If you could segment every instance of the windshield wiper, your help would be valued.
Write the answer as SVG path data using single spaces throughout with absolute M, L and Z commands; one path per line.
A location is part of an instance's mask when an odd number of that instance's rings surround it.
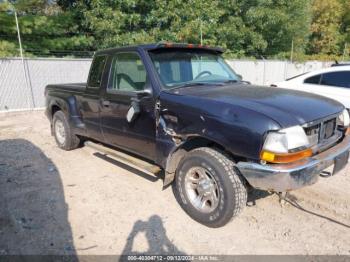
M 186 83 L 169 89 L 172 90 L 183 88 L 185 87 L 198 86 L 196 85 L 200 86 L 207 85 L 212 85 L 213 83 L 196 82 L 195 82 L 189 82 L 191 83 Z
M 226 80 L 221 83 L 238 83 L 239 81 L 240 80 L 228 79 L 230 80 Z

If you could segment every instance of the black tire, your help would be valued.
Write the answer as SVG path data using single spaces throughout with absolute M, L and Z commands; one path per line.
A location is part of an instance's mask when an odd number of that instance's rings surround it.
M 80 144 L 80 140 L 78 136 L 75 135 L 72 131 L 64 113 L 61 111 L 56 111 L 53 117 L 52 124 L 53 132 L 57 145 L 62 149 L 67 151 L 72 150 L 78 148 Z M 61 123 L 63 128 L 62 130 L 64 133 L 64 139 L 59 135 L 57 129 L 56 130 L 56 125 L 61 125 Z
M 204 147 L 191 150 L 180 162 L 176 172 L 175 182 L 173 186 L 174 193 L 177 200 L 181 206 L 189 216 L 200 223 L 213 228 L 223 226 L 228 223 L 231 219 L 238 215 L 246 205 L 247 201 L 247 191 L 244 180 L 240 174 L 233 161 L 223 154 L 218 151 L 211 148 Z M 196 208 L 189 198 L 190 194 L 186 188 L 187 182 L 186 174 L 192 172 L 189 170 L 196 170 L 196 167 L 204 168 L 205 170 L 210 172 L 211 180 L 215 180 L 215 188 L 217 189 L 211 192 L 218 192 L 216 199 L 216 205 L 208 208 L 216 208 L 211 211 L 203 212 Z M 190 191 L 193 190 L 190 185 Z M 198 192 L 196 188 L 194 192 Z

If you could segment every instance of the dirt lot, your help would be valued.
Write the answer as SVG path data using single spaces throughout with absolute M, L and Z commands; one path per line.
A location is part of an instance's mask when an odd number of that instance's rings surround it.
M 298 204 L 281 206 L 276 195 L 271 195 L 261 191 L 251 192 L 249 205 L 240 216 L 223 228 L 215 229 L 206 228 L 192 220 L 182 210 L 177 203 L 170 188 L 162 191 L 162 181 L 112 161 L 107 161 L 94 155 L 93 149 L 83 148 L 68 152 L 63 151 L 56 147 L 54 140 L 50 135 L 49 124 L 42 111 L 28 113 L 0 114 L 0 254 L 136 254 L 140 253 L 159 254 L 175 253 L 180 254 L 350 254 L 350 183 L 349 168 L 336 176 L 320 180 L 316 185 L 292 192 Z

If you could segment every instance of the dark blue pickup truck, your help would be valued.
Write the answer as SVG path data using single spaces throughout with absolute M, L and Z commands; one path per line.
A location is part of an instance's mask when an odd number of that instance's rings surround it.
M 333 165 L 333 175 L 343 168 L 348 161 L 350 144 L 349 115 L 342 105 L 324 97 L 302 92 L 249 85 L 227 65 L 222 57 L 222 49 L 198 45 L 163 43 L 111 49 L 96 52 L 91 67 L 87 83 L 52 85 L 46 86 L 46 113 L 51 123 L 52 132 L 59 147 L 65 150 L 72 150 L 88 139 L 94 141 L 111 152 L 119 150 L 125 160 L 139 167 L 138 160 L 161 169 L 164 174 L 164 187 L 172 183 L 178 202 L 192 218 L 210 227 L 221 227 L 241 211 L 247 202 L 247 188 L 252 187 L 275 192 L 286 192 L 315 183 L 323 170 Z

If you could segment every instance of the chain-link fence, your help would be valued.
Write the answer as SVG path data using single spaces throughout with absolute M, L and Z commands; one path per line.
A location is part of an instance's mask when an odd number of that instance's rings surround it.
M 44 107 L 45 103 L 44 98 L 44 89 L 47 84 L 62 83 L 85 82 L 87 78 L 90 65 L 91 59 L 34 59 L 25 59 L 23 60 L 15 58 L 9 59 L 0 59 L 0 111 L 32 109 Z
M 12 58 L 10 59 L 0 59 L 0 111 L 7 111 L 24 110 L 37 108 L 41 108 L 45 106 L 44 89 L 47 84 L 63 83 L 86 82 L 91 61 L 91 59 L 58 59 L 46 58 L 26 59 Z M 269 60 L 229 60 L 228 63 L 238 74 L 242 75 L 244 80 L 251 82 L 253 84 L 264 85 L 268 85 L 302 73 L 329 66 L 331 63 L 320 62 L 316 61 L 303 63 L 292 63 L 287 61 Z
M 285 80 L 285 79 L 304 73 L 331 66 L 332 62 L 310 61 L 302 63 L 293 63 L 289 61 L 273 60 L 229 60 L 227 61 L 230 65 L 238 74 L 242 75 L 244 80 L 251 82 L 252 84 L 263 85 L 270 85 L 273 83 Z

